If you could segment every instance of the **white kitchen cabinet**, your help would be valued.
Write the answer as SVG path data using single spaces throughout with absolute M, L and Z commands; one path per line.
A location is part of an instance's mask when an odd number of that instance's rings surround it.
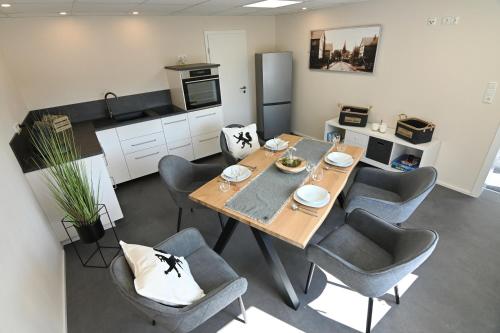
M 155 119 L 153 120 L 143 121 L 138 123 L 122 126 L 116 128 L 118 136 L 121 141 L 131 139 L 150 134 L 154 133 L 163 132 L 162 124 L 160 119 Z
M 162 120 L 163 129 L 166 141 L 169 143 L 183 139 L 190 139 L 191 135 L 189 127 L 188 117 L 187 114 L 179 114 L 181 115 L 172 116 L 164 118 Z
M 219 138 L 220 134 L 220 130 L 212 132 L 205 134 L 196 136 L 192 138 L 194 155 L 195 159 L 197 159 L 212 155 L 221 152 Z
M 182 157 L 186 159 L 187 160 L 191 161 L 195 159 L 193 149 L 192 141 L 191 137 L 188 138 L 179 140 L 167 143 L 168 152 L 170 155 L 174 155 Z
M 98 202 L 106 205 L 109 214 L 112 221 L 116 221 L 124 217 L 114 190 L 113 185 L 106 166 L 104 155 L 100 155 L 92 156 L 81 160 L 84 165 L 90 180 L 90 175 L 92 175 L 92 184 L 96 193 L 99 188 L 99 198 Z M 69 240 L 60 220 L 66 215 L 63 211 L 57 204 L 49 188 L 44 174 L 45 170 L 38 170 L 24 174 L 28 182 L 40 206 L 45 214 L 59 241 L 66 244 Z M 104 226 L 107 229 L 111 227 L 111 223 L 106 216 L 102 216 L 101 219 Z M 68 229 L 71 236 L 77 237 L 76 231 L 72 228 Z
M 122 150 L 124 154 L 128 154 L 153 147 L 166 144 L 163 132 L 156 133 L 145 135 L 130 139 L 121 141 Z
M 198 136 L 217 131 L 220 131 L 223 126 L 223 116 L 221 107 L 216 107 L 214 108 L 210 108 L 197 111 L 189 112 L 188 115 L 190 131 L 192 137 Z
M 103 130 L 95 132 L 101 147 L 104 152 L 104 157 L 106 161 L 108 170 L 113 183 L 118 184 L 127 181 L 131 179 L 125 160 L 121 145 L 115 128 Z
M 165 145 L 158 146 L 142 150 L 126 155 L 125 157 L 129 170 L 130 174 L 132 178 L 136 178 L 144 176 L 158 171 L 158 163 L 161 158 L 168 154 L 167 146 Z

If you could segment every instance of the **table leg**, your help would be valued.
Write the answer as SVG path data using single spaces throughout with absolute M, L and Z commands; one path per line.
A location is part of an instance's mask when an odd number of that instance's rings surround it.
M 213 249 L 216 253 L 221 254 L 227 244 L 233 233 L 236 228 L 236 227 L 239 222 L 233 218 L 229 218 L 225 224 L 223 229 Z
M 278 285 L 279 291 L 287 304 L 291 307 L 296 310 L 299 308 L 300 303 L 283 265 L 272 243 L 272 236 L 269 235 L 254 228 L 251 229 L 266 260 L 271 269 L 271 272 L 276 284 Z

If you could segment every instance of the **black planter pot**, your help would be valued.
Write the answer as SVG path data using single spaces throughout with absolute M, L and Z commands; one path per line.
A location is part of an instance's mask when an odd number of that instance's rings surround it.
M 100 219 L 97 220 L 97 221 L 91 224 L 85 225 L 79 227 L 75 226 L 75 228 L 79 236 L 80 240 L 84 243 L 93 243 L 99 240 L 103 237 L 105 232 L 102 223 Z

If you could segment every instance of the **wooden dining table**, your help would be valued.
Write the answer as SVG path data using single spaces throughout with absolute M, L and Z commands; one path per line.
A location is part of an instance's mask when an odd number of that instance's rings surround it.
M 228 217 L 222 232 L 214 247 L 214 251 L 221 254 L 238 224 L 242 223 L 249 226 L 268 264 L 279 291 L 286 303 L 296 310 L 300 304 L 297 296 L 278 254 L 273 245 L 273 238 L 277 238 L 294 246 L 304 249 L 314 234 L 319 228 L 328 215 L 345 186 L 350 175 L 363 155 L 363 148 L 345 145 L 345 152 L 353 156 L 354 162 L 350 167 L 342 168 L 332 167 L 328 170 L 324 169 L 330 166 L 322 160 L 318 163 L 318 168 L 323 168 L 324 174 L 322 179 L 313 183 L 329 191 L 331 199 L 325 207 L 314 209 L 316 217 L 301 210 L 292 210 L 293 192 L 285 205 L 276 215 L 270 223 L 265 224 L 240 213 L 225 206 L 226 202 L 269 167 L 273 167 L 276 160 L 282 156 L 284 152 L 270 152 L 262 148 L 249 155 L 238 164 L 252 167 L 252 175 L 246 180 L 236 183 L 231 183 L 229 190 L 225 192 L 221 191 L 219 187 L 222 178 L 218 176 L 191 193 L 190 199 Z M 280 138 L 289 142 L 289 146 L 293 146 L 300 141 L 302 137 L 283 133 Z

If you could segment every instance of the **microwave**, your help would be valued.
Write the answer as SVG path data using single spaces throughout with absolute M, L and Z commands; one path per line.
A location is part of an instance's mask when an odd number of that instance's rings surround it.
M 184 110 L 193 110 L 221 105 L 221 99 L 220 82 L 218 70 L 218 65 L 210 64 L 195 64 L 193 65 L 184 65 L 167 67 L 167 74 L 170 86 L 172 101 L 174 105 Z

